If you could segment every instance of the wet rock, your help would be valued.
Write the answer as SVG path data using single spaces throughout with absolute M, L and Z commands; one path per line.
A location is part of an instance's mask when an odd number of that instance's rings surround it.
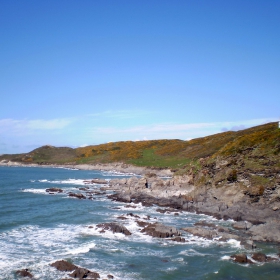
M 80 199 L 86 199 L 86 196 L 82 195 L 84 194 L 76 193 L 69 193 L 68 196 L 70 197 L 74 197 Z
M 109 183 L 105 180 L 99 179 L 95 178 L 97 179 L 87 180 L 85 180 L 84 183 L 89 184 L 105 184 Z
M 90 270 L 83 268 L 77 268 L 70 274 L 69 275 L 70 277 L 82 279 L 84 278 L 91 279 L 95 279 L 100 278 L 100 277 L 99 273 L 90 271 Z
M 57 261 L 51 264 L 51 266 L 56 268 L 57 270 L 62 271 L 72 271 L 78 268 L 77 266 L 67 261 L 63 260 L 58 260 L 60 261 Z
M 114 233 L 121 233 L 125 235 L 131 235 L 131 232 L 124 226 L 117 223 L 113 223 L 114 222 L 110 223 L 106 223 L 98 224 L 97 227 L 102 229 L 103 230 L 109 230 L 113 232 Z
M 236 254 L 234 256 L 233 254 L 230 258 L 235 262 L 240 263 L 252 263 L 252 261 L 248 259 L 246 254 Z
M 17 271 L 16 270 L 16 274 L 21 277 L 27 277 L 32 278 L 33 276 L 29 271 L 29 269 L 22 269 Z
M 153 224 L 149 224 L 144 228 L 140 231 L 147 234 L 153 237 L 164 238 L 172 237 L 177 236 L 181 236 L 181 232 L 179 231 L 174 227 L 168 226 L 159 223 L 155 223 Z
M 61 193 L 64 191 L 62 189 L 58 188 L 50 188 L 46 189 L 46 192 L 53 193 Z
M 128 213 L 127 216 L 138 218 L 139 218 L 141 217 L 132 213 Z
M 266 262 L 267 260 L 267 256 L 265 254 L 258 252 L 256 254 L 255 252 L 252 256 L 252 259 L 256 260 L 254 261 L 262 262 Z
M 240 244 L 244 246 L 244 248 L 248 250 L 255 249 L 256 247 L 256 245 L 253 240 L 249 239 L 251 240 L 244 239 L 246 240 L 241 240 L 241 243 Z
M 112 275 L 107 275 L 107 278 L 110 279 L 114 279 L 114 276 Z
M 177 237 L 171 239 L 172 241 L 184 243 L 185 242 L 185 238 L 179 236 L 175 236 Z

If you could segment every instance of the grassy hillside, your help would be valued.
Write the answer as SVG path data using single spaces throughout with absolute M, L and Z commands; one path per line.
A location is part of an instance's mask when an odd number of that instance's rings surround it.
M 14 155 L 4 155 L 0 157 L 0 160 L 6 159 L 27 163 L 58 163 L 62 164 L 96 163 L 121 162 L 132 164 L 139 166 L 147 166 L 157 168 L 170 168 L 187 172 L 191 168 L 200 169 L 201 158 L 206 159 L 208 164 L 220 158 L 235 158 L 239 163 L 242 156 L 242 163 L 244 168 L 262 170 L 268 163 L 270 167 L 280 168 L 279 162 L 280 144 L 280 130 L 277 123 L 270 123 L 236 132 L 231 131 L 195 139 L 189 141 L 175 140 L 157 140 L 132 142 L 132 141 L 115 142 L 104 144 L 84 147 L 75 149 L 64 147 L 43 146 L 26 154 Z

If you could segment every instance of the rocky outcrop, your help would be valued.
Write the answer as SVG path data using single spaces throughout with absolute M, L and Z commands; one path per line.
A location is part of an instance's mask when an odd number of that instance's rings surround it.
M 146 223 L 146 226 L 140 231 L 142 232 L 153 237 L 162 238 L 176 237 L 176 236 L 180 237 L 181 236 L 181 232 L 176 229 L 175 227 L 169 226 L 164 225 L 160 223 L 156 223 L 150 224 L 152 223 Z M 175 241 L 177 241 L 176 239 Z
M 113 223 L 106 223 L 98 224 L 97 227 L 98 228 L 102 229 L 101 232 L 105 232 L 107 230 L 112 231 L 114 233 L 121 233 L 125 235 L 131 235 L 131 232 L 124 226 L 120 224 L 111 222 Z
M 60 261 L 57 261 L 51 264 L 51 266 L 56 268 L 57 270 L 62 271 L 72 271 L 78 268 L 77 266 L 67 261 L 63 260 L 58 260 Z
M 70 274 L 69 275 L 70 277 L 82 279 L 86 278 L 87 279 L 96 279 L 100 278 L 100 277 L 99 273 L 90 271 L 90 270 L 83 268 L 77 268 Z
M 85 279 L 90 279 L 94 280 L 95 279 L 99 279 L 100 277 L 99 273 L 90 271 L 90 270 L 83 268 L 77 266 L 67 261 L 63 260 L 59 260 L 51 264 L 51 266 L 56 268 L 57 270 L 65 272 L 73 272 L 67 275 L 71 276 L 70 277 L 82 279 L 87 278 Z
M 88 180 L 84 180 L 84 183 L 87 184 L 105 184 L 109 183 L 105 180 L 100 179 L 96 178 L 97 179 Z
M 246 254 L 234 254 L 236 255 L 232 255 L 230 258 L 235 262 L 245 264 L 250 263 L 248 264 L 253 263 L 250 259 L 248 259 Z
M 86 196 L 82 195 L 84 194 L 78 193 L 69 193 L 68 196 L 71 197 L 77 198 L 80 199 L 86 199 Z
M 50 188 L 46 189 L 46 192 L 53 193 L 61 193 L 64 191 L 62 189 L 53 187 L 54 188 Z
M 16 270 L 16 274 L 21 277 L 26 277 L 33 278 L 33 276 L 29 271 L 29 269 L 22 269 L 17 271 Z

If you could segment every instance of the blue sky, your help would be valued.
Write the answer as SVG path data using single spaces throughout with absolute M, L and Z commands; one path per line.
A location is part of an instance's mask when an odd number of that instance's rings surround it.
M 158 139 L 190 139 L 233 129 L 241 129 L 280 119 L 280 1 L 212 0 L 181 0 L 144 0 L 70 0 L 26 1 L 2 0 L 0 6 L 0 154 L 26 152 L 45 144 L 75 147 L 112 141 Z

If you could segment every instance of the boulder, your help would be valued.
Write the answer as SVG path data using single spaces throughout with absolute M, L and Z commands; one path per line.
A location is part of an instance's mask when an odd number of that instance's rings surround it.
M 74 197 L 80 199 L 86 199 L 86 196 L 82 195 L 84 194 L 78 193 L 69 193 L 68 196 L 70 197 Z
M 254 253 L 253 252 L 252 259 L 254 259 L 255 261 L 262 262 L 266 262 L 267 260 L 267 256 L 265 254 L 258 252 Z
M 59 188 L 53 188 L 55 187 L 46 189 L 46 192 L 57 193 L 62 193 L 63 191 L 63 190 Z
M 189 227 L 181 229 L 196 236 L 201 237 L 208 239 L 212 239 L 216 237 L 218 237 L 217 232 L 215 230 L 207 229 L 203 227 Z
M 236 254 L 234 256 L 233 254 L 230 258 L 235 262 L 240 263 L 252 263 L 252 261 L 248 259 L 246 254 Z
M 109 230 L 113 232 L 114 233 L 121 233 L 125 235 L 131 235 L 131 232 L 124 226 L 117 223 L 113 223 L 114 222 L 110 223 L 106 223 L 98 224 L 97 227 L 102 229 L 103 230 Z
M 72 271 L 78 268 L 77 266 L 67 261 L 63 260 L 58 260 L 60 261 L 57 261 L 51 264 L 51 266 L 56 268 L 57 270 L 62 271 Z
M 147 234 L 153 237 L 164 238 L 172 237 L 177 236 L 181 236 L 181 232 L 176 229 L 175 227 L 169 226 L 164 225 L 159 223 L 155 223 L 153 224 L 149 224 L 144 228 L 140 231 Z
M 185 238 L 178 236 L 175 237 L 171 239 L 172 241 L 184 243 L 185 242 Z
M 256 245 L 253 240 L 249 239 L 250 240 L 246 239 L 243 239 L 245 240 L 241 240 L 241 245 L 243 245 L 245 249 L 249 250 L 257 248 L 256 247 Z
M 100 278 L 100 277 L 99 273 L 90 271 L 90 270 L 83 268 L 77 268 L 70 274 L 69 275 L 70 277 L 82 279 L 84 278 L 91 279 L 95 279 Z
M 247 230 L 251 228 L 253 226 L 252 223 L 245 221 L 238 221 L 240 222 L 236 222 L 231 226 L 234 228 L 240 230 Z
M 27 277 L 32 278 L 33 276 L 29 271 L 28 269 L 23 269 L 16 271 L 16 274 L 19 276 L 23 277 Z

